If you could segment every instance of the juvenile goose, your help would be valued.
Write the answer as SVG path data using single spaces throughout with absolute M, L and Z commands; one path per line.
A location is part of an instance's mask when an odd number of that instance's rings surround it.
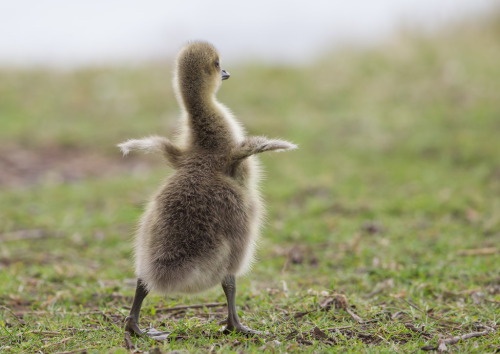
M 133 149 L 162 153 L 175 171 L 153 197 L 142 216 L 135 240 L 135 269 L 137 278 L 137 287 L 130 314 L 126 319 L 125 330 L 140 335 L 145 334 L 159 340 L 166 338 L 170 332 L 151 329 L 144 331 L 139 328 L 139 315 L 142 302 L 151 290 L 165 294 L 200 292 L 221 283 L 227 299 L 228 311 L 226 330 L 253 334 L 260 333 L 242 325 L 239 320 L 235 304 L 235 277 L 247 271 L 252 261 L 261 218 L 261 203 L 257 188 L 259 169 L 254 155 L 266 151 L 295 149 L 297 145 L 281 140 L 270 140 L 264 137 L 245 137 L 242 128 L 227 109 L 214 98 L 222 81 L 229 78 L 230 74 L 221 68 L 218 53 L 211 44 L 204 42 L 194 42 L 183 47 L 177 58 L 174 79 L 174 87 L 179 104 L 182 109 L 182 129 L 177 146 L 163 137 L 152 137 L 139 140 L 130 140 L 119 145 L 124 155 Z

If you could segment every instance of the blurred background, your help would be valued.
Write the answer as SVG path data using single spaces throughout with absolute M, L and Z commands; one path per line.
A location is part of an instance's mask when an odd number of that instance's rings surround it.
M 343 109 L 349 100 L 360 102 L 388 91 L 389 75 L 396 75 L 405 82 L 403 76 L 416 72 L 419 78 L 432 78 L 430 63 L 401 62 L 403 56 L 427 55 L 441 67 L 439 74 L 449 81 L 466 80 L 467 70 L 460 52 L 474 49 L 459 40 L 464 34 L 484 42 L 481 26 L 486 27 L 499 8 L 495 0 L 415 1 L 377 0 L 368 3 L 356 0 L 347 4 L 341 1 L 275 2 L 254 1 L 236 5 L 229 1 L 204 2 L 200 1 L 88 1 L 84 3 L 53 0 L 42 2 L 22 0 L 0 2 L 0 72 L 2 76 L 0 118 L 3 155 L 0 159 L 0 185 L 51 178 L 71 179 L 95 173 L 105 174 L 117 167 L 99 156 L 106 151 L 111 152 L 116 141 L 132 136 L 173 131 L 178 110 L 171 93 L 171 73 L 172 61 L 180 47 L 189 40 L 200 39 L 213 42 L 222 54 L 224 67 L 234 75 L 220 95 L 250 129 L 279 134 L 308 125 L 313 119 L 318 124 L 334 119 L 342 130 L 347 128 L 340 116 L 348 115 L 347 125 L 361 124 L 372 139 L 386 140 L 387 134 L 376 120 L 388 121 L 387 117 L 376 117 L 367 104 Z M 437 45 L 443 54 L 425 54 L 434 37 L 449 36 L 453 31 L 457 34 Z M 382 83 L 363 82 L 373 71 L 384 77 Z M 363 52 L 394 58 L 394 62 L 353 53 Z M 403 115 L 388 125 L 400 125 L 410 120 Z M 67 151 L 68 146 L 85 147 L 86 151 Z M 348 143 L 356 139 L 366 141 L 362 134 L 355 134 Z M 395 110 L 397 102 L 390 101 L 386 109 Z M 357 92 L 349 91 L 348 85 L 360 86 Z M 256 121 L 254 115 L 271 118 Z M 309 127 L 315 135 L 320 126 Z M 295 120 L 290 113 L 301 112 Z M 389 89 L 397 91 L 397 82 Z M 364 62 L 351 65 L 350 60 Z M 361 87 L 374 86 L 363 92 Z
M 500 14 L 496 0 L 260 1 L 108 1 L 20 0 L 0 2 L 0 285 L 0 302 L 11 308 L 67 311 L 82 306 L 114 308 L 118 325 L 134 291 L 131 236 L 144 204 L 165 176 L 171 173 L 159 157 L 135 154 L 123 159 L 115 145 L 127 139 L 155 134 L 173 137 L 179 112 L 171 86 L 173 57 L 186 40 L 200 39 L 212 42 L 221 51 L 223 66 L 232 76 L 219 88 L 218 99 L 229 107 L 251 134 L 284 138 L 300 145 L 298 151 L 260 156 L 267 174 L 262 186 L 269 214 L 253 276 L 241 280 L 242 293 L 253 294 L 248 306 L 271 315 L 274 300 L 290 307 L 290 297 L 266 298 L 266 289 L 281 289 L 283 280 L 291 293 L 309 289 L 345 292 L 368 317 L 374 307 L 395 306 L 389 292 L 431 301 L 431 308 L 460 316 L 489 319 L 494 310 L 486 306 L 464 309 L 461 296 L 473 288 L 500 301 L 498 263 L 500 236 Z
M 427 0 L 380 0 L 367 2 L 358 0 L 348 2 L 320 0 L 291 2 L 258 0 L 239 4 L 226 0 L 212 2 L 171 0 L 121 1 L 114 0 L 104 1 L 69 2 L 62 0 L 50 0 L 42 3 L 31 0 L 20 0 L 0 3 L 0 64 L 7 65 L 70 67 L 108 63 L 135 63 L 172 57 L 187 40 L 202 39 L 214 42 L 230 63 L 256 61 L 280 64 L 301 64 L 308 63 L 340 45 L 355 46 L 372 46 L 403 28 L 419 31 L 432 31 L 464 18 L 477 16 L 491 11 L 495 4 L 496 0 L 441 0 L 437 1 Z

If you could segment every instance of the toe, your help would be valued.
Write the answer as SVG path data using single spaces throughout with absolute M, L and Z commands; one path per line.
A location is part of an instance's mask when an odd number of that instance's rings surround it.
M 147 335 L 151 336 L 167 334 L 171 334 L 171 332 L 169 331 L 161 331 L 157 330 L 154 328 L 150 328 L 145 331 Z
M 153 328 L 149 328 L 145 333 L 147 336 L 157 341 L 162 341 L 167 339 L 171 333 L 170 331 L 159 331 Z

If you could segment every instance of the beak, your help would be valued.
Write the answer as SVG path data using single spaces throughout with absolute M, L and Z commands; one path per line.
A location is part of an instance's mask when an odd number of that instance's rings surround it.
M 221 72 L 222 81 L 223 80 L 227 80 L 230 76 L 230 72 L 229 74 L 226 70 L 222 69 Z

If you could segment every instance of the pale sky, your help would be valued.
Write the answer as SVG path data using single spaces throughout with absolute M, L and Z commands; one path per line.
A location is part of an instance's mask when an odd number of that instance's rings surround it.
M 311 0 L 307 1 L 275 0 L 232 1 L 228 0 L 140 0 L 88 0 L 84 1 L 66 0 L 0 0 L 0 65 L 31 65 L 72 66 L 116 62 L 126 63 L 172 56 L 187 41 L 197 39 L 208 40 L 216 46 L 226 59 L 237 61 L 250 61 L 255 60 L 271 62 L 303 63 L 340 44 L 366 44 L 375 43 L 390 35 L 403 26 L 419 29 L 434 29 L 459 18 L 484 13 L 492 9 L 499 0 Z

